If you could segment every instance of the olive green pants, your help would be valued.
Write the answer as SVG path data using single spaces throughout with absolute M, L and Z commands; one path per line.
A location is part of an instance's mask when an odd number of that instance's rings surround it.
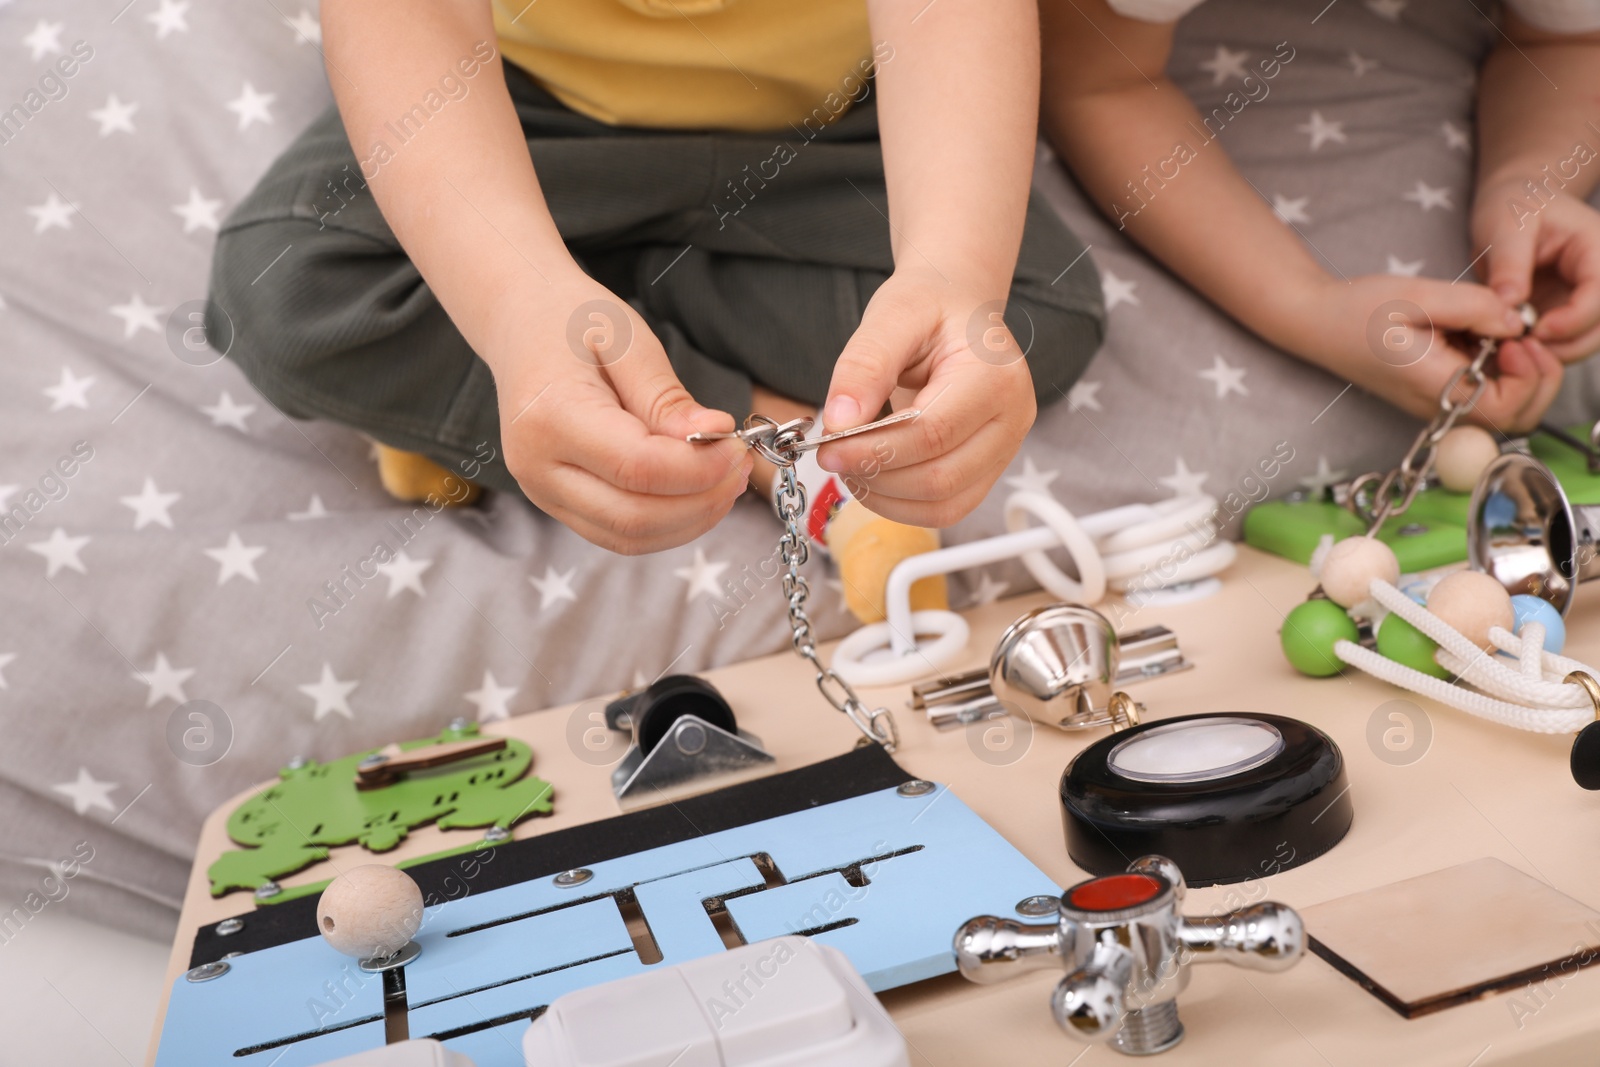
M 812 404 L 824 401 L 835 361 L 873 293 L 893 268 L 874 99 L 870 96 L 831 124 L 811 123 L 762 135 L 613 128 L 569 110 L 516 69 L 507 68 L 509 86 L 552 216 L 575 258 L 595 277 L 632 303 L 660 338 L 679 377 L 698 402 L 742 417 L 749 412 L 752 383 Z M 289 416 L 342 422 L 394 447 L 421 452 L 454 469 L 487 442 L 502 456 L 494 382 L 407 257 L 367 189 L 338 113 L 331 107 L 282 155 L 221 228 L 213 266 L 210 297 L 233 323 L 229 355 L 263 394 Z M 1006 318 L 1027 356 L 1041 404 L 1058 399 L 1083 370 L 1100 343 L 1105 322 L 1098 278 L 1080 243 L 1036 196 L 1031 203 Z M 495 489 L 517 490 L 498 457 L 478 478 Z M 426 138 L 428 130 L 407 128 L 394 133 Z M 432 121 L 449 122 L 448 104 Z

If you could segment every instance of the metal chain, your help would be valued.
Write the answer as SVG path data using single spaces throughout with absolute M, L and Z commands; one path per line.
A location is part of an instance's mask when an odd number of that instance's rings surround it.
M 847 716 L 867 738 L 894 753 L 899 737 L 893 716 L 886 708 L 868 709 L 848 683 L 820 661 L 814 643 L 812 625 L 805 608 L 810 587 L 799 569 L 809 558 L 809 543 L 803 527 L 808 498 L 795 473 L 796 445 L 805 438 L 803 432 L 776 428 L 770 439 L 761 438 L 754 448 L 778 467 L 779 475 L 774 490 L 774 502 L 786 529 L 779 542 L 780 556 L 787 569 L 781 578 L 792 632 L 792 648 L 814 668 L 817 688 L 830 705 Z
M 1486 364 L 1498 350 L 1499 340 L 1479 337 L 1477 353 L 1469 364 L 1457 370 L 1446 383 L 1439 397 L 1437 414 L 1418 435 L 1398 466 L 1387 473 L 1369 472 L 1350 482 L 1344 502 L 1351 511 L 1368 524 L 1367 536 L 1373 536 L 1389 518 L 1403 514 L 1411 505 L 1427 481 L 1436 460 L 1438 444 L 1465 412 L 1475 406 L 1487 385 Z M 1537 310 L 1526 302 L 1518 310 L 1526 332 L 1537 323 Z M 1462 383 L 1470 390 L 1464 399 L 1458 400 L 1451 398 Z
M 1464 413 L 1475 405 L 1487 385 L 1486 364 L 1498 349 L 1498 342 L 1484 338 L 1479 340 L 1479 351 L 1470 363 L 1455 372 L 1440 393 L 1437 413 L 1418 435 L 1397 467 L 1386 473 L 1370 472 L 1355 479 L 1349 487 L 1345 505 L 1368 524 L 1368 536 L 1374 535 L 1389 518 L 1403 514 L 1411 505 L 1425 484 L 1436 460 L 1438 444 Z M 1462 383 L 1471 391 L 1461 400 L 1453 399 L 1453 395 Z

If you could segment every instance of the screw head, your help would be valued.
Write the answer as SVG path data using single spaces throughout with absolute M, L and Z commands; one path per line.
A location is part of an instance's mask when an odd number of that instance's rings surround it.
M 381 765 L 389 761 L 389 757 L 381 753 L 372 753 L 365 757 L 359 762 L 358 767 L 365 768 Z
M 934 783 L 924 780 L 914 779 L 903 783 L 897 787 L 898 796 L 910 798 L 923 796 L 933 792 L 936 787 Z
M 584 884 L 593 878 L 593 871 L 583 868 L 576 868 L 556 874 L 553 879 L 553 885 L 562 888 L 569 888 Z
M 707 735 L 705 729 L 697 723 L 686 721 L 680 721 L 674 732 L 674 741 L 679 751 L 686 755 L 694 755 L 704 750 L 707 743 Z
M 486 842 L 497 843 L 508 839 L 511 835 L 510 831 L 502 826 L 494 825 L 486 829 L 484 833 L 483 838 Z
M 1059 914 L 1059 900 L 1056 896 L 1044 895 L 1036 895 L 1025 898 L 1017 903 L 1015 910 L 1022 916 L 1034 918 L 1053 917 Z
M 209 963 L 200 965 L 188 971 L 185 976 L 190 983 L 199 983 L 215 979 L 225 974 L 232 968 L 227 961 L 219 960 Z
M 238 918 L 229 918 L 218 923 L 215 929 L 216 934 L 220 936 L 230 936 L 239 932 L 244 928 L 244 924 L 242 920 Z
M 254 895 L 257 900 L 268 900 L 279 895 L 282 891 L 281 886 L 274 881 L 269 881 L 257 887 Z

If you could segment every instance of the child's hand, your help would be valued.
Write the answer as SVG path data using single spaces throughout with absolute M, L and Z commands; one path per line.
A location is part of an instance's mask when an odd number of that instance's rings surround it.
M 1507 181 L 1480 189 L 1474 203 L 1473 234 L 1478 247 L 1489 250 L 1480 262 L 1480 272 L 1489 286 L 1513 306 L 1532 299 L 1542 314 L 1533 334 L 1563 364 L 1578 361 L 1600 351 L 1600 212 L 1564 192 L 1542 206 L 1517 183 Z
M 1477 284 L 1370 274 L 1349 280 L 1331 279 L 1313 286 L 1297 303 L 1292 350 L 1417 417 L 1427 419 L 1437 413 L 1439 393 L 1453 375 L 1477 353 L 1452 346 L 1445 333 L 1466 330 L 1486 337 L 1507 338 L 1520 334 L 1524 326 L 1514 310 L 1492 290 Z M 1531 338 L 1504 342 L 1488 365 L 1488 384 L 1467 418 L 1508 435 L 1532 429 L 1554 398 L 1562 378 L 1562 364 L 1540 341 Z M 1453 396 L 1459 401 L 1468 394 L 1460 387 Z
M 660 551 L 691 541 L 721 520 L 745 487 L 753 459 L 738 441 L 691 445 L 683 439 L 692 432 L 733 430 L 732 416 L 696 405 L 677 379 L 657 338 L 626 303 L 584 275 L 550 284 L 538 281 L 510 290 L 491 339 L 505 457 L 510 471 L 533 503 L 597 545 L 626 555 Z
M 822 467 L 844 475 L 852 492 L 875 512 L 908 525 L 949 527 L 974 509 L 1010 463 L 1034 419 L 1037 406 L 1024 354 L 998 317 L 1002 302 L 978 286 L 947 279 L 930 270 L 897 270 L 875 293 L 837 363 L 823 417 L 826 431 L 847 429 L 875 419 L 893 395 L 896 408 L 918 407 L 923 414 L 908 424 L 826 445 L 818 457 Z

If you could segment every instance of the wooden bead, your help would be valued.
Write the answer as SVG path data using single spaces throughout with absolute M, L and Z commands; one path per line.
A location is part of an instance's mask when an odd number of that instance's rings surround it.
M 1317 598 L 1306 601 L 1292 609 L 1286 617 L 1280 636 L 1282 649 L 1289 663 L 1301 673 L 1314 677 L 1328 677 L 1340 672 L 1344 666 L 1334 650 L 1338 640 L 1359 641 L 1360 636 L 1356 624 L 1342 608 L 1326 599 Z
M 1499 626 L 1511 632 L 1515 624 L 1515 614 L 1510 596 L 1498 580 L 1484 573 L 1467 570 L 1448 575 L 1435 586 L 1428 598 L 1427 607 L 1430 612 L 1486 651 L 1496 650 L 1487 636 L 1491 627 Z
M 1467 493 L 1474 489 L 1483 471 L 1500 453 L 1499 445 L 1489 432 L 1477 426 L 1464 425 L 1452 428 L 1440 441 L 1437 447 L 1435 469 L 1444 487 L 1454 492 Z
M 1368 599 L 1371 580 L 1377 577 L 1393 585 L 1399 580 L 1400 568 L 1393 550 L 1382 542 L 1367 536 L 1351 536 L 1332 545 L 1324 561 L 1320 576 L 1321 586 L 1328 599 L 1346 609 Z
M 1437 678 L 1447 679 L 1450 675 L 1434 658 L 1439 645 L 1398 614 L 1389 614 L 1382 620 L 1376 635 L 1376 649 L 1379 654 L 1391 660 Z
M 424 902 L 420 889 L 411 877 L 399 869 L 380 864 L 369 864 L 354 868 L 337 877 L 323 890 L 317 909 L 318 929 L 326 941 L 339 952 L 360 959 L 390 957 L 411 941 L 422 924 Z
M 1526 622 L 1537 621 L 1545 627 L 1545 635 L 1542 648 L 1553 654 L 1561 655 L 1566 639 L 1566 627 L 1560 612 L 1548 602 L 1537 596 L 1522 594 L 1512 596 L 1511 601 L 1515 617 L 1515 632 L 1519 637 Z

